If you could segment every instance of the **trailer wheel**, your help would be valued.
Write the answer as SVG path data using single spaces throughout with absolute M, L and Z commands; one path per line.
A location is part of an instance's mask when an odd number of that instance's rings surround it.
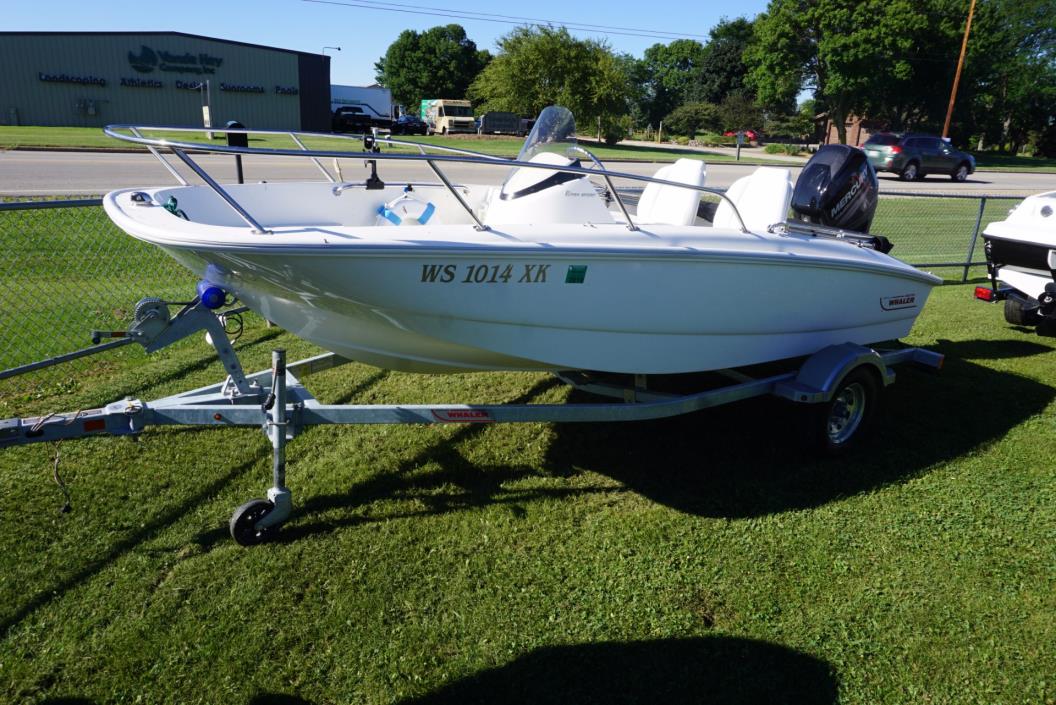
M 271 501 L 263 499 L 253 499 L 238 507 L 234 512 L 229 523 L 229 529 L 232 537 L 240 546 L 250 546 L 258 544 L 266 540 L 274 532 L 274 528 L 257 529 L 256 524 L 275 508 Z
M 858 367 L 844 378 L 829 401 L 817 405 L 811 410 L 814 415 L 812 422 L 815 447 L 825 455 L 833 456 L 842 454 L 855 447 L 868 432 L 879 405 L 880 389 L 875 374 L 863 367 Z
M 1004 302 L 1004 318 L 1008 324 L 1020 326 L 1030 326 L 1038 324 L 1039 318 L 1037 306 L 1024 305 L 1023 301 L 1010 295 Z

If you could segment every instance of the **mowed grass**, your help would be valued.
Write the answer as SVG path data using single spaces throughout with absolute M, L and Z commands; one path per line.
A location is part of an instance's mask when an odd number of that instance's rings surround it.
M 854 457 L 822 463 L 799 453 L 784 409 L 771 402 L 744 404 L 664 422 L 626 425 L 318 428 L 290 446 L 290 478 L 299 509 L 276 543 L 245 551 L 225 537 L 229 510 L 267 487 L 270 459 L 263 437 L 254 431 L 153 430 L 139 441 L 100 439 L 62 444 L 62 466 L 73 491 L 74 511 L 64 516 L 49 476 L 55 448 L 15 448 L 3 452 L 0 690 L 11 703 L 74 695 L 96 702 L 258 702 L 264 693 L 295 694 L 309 702 L 780 702 L 1018 702 L 1043 702 L 1052 696 L 1054 613 L 1053 368 L 1052 345 L 1002 325 L 998 309 L 970 301 L 968 287 L 939 290 L 910 342 L 926 344 L 951 356 L 941 376 L 905 369 L 890 392 L 881 433 Z M 313 385 L 326 401 L 562 401 L 568 393 L 537 374 L 416 378 L 357 366 L 319 376 Z M 126 379 L 104 378 L 60 404 L 98 403 L 135 388 L 150 397 L 213 381 L 221 372 L 196 340 L 140 366 Z M 283 344 L 296 356 L 312 352 L 302 343 L 255 328 L 243 353 L 251 366 L 266 366 L 267 348 Z
M 0 289 L 0 370 L 89 346 L 91 330 L 124 330 L 131 324 L 135 302 L 147 294 L 178 302 L 192 297 L 195 280 L 190 273 L 158 249 L 130 237 L 115 227 L 100 207 L 0 211 L 0 246 L 4 254 L 4 284 Z M 128 349 L 114 354 L 123 359 L 137 358 Z M 18 380 L 0 383 L 12 387 Z
M 106 136 L 101 128 L 85 127 L 0 126 L 0 150 L 24 147 L 42 148 L 103 149 L 125 149 L 136 146 Z M 710 161 L 736 161 L 734 156 L 718 152 L 692 152 L 674 147 L 649 147 L 630 145 L 608 146 L 594 143 L 588 139 L 583 144 L 601 159 L 614 159 L 656 161 L 673 161 L 678 158 L 699 156 Z M 498 156 L 516 157 L 524 138 L 496 135 L 479 137 L 475 135 L 429 136 L 396 136 L 396 138 L 470 150 Z M 1056 173 L 1056 159 L 980 152 L 975 154 L 978 168 L 991 171 L 1022 171 Z M 250 147 L 277 148 L 297 148 L 289 137 L 276 135 L 251 137 Z M 351 149 L 348 140 L 307 138 L 304 143 L 311 149 Z M 151 135 L 174 140 L 205 141 L 205 133 L 188 133 L 159 131 Z M 762 156 L 756 157 L 745 153 L 740 161 L 749 163 L 786 165 Z M 219 133 L 214 133 L 216 137 L 211 144 L 225 144 Z
M 941 374 L 900 367 L 874 438 L 850 458 L 821 461 L 799 450 L 794 407 L 760 399 L 665 421 L 633 424 L 322 427 L 309 430 L 289 445 L 289 476 L 297 511 L 274 543 L 243 550 L 226 537 L 226 522 L 234 506 L 264 493 L 270 479 L 271 452 L 261 432 L 153 428 L 135 440 L 105 438 L 0 450 L 0 702 L 292 703 L 569 702 L 1047 703 L 1056 697 L 1056 551 L 1056 493 L 1051 460 L 1056 452 L 1056 344 L 1005 324 L 999 308 L 971 300 L 971 284 L 938 288 L 907 341 L 947 354 Z M 152 356 L 135 349 L 93 365 L 88 374 L 30 395 L 0 383 L 0 417 L 95 406 L 131 394 L 148 399 L 219 381 L 223 372 L 198 335 Z M 553 402 L 589 400 L 538 374 L 417 376 L 352 365 L 309 378 L 309 388 L 330 403 Z M 293 360 L 319 351 L 253 317 L 237 347 L 248 369 L 266 368 L 272 348 L 282 346 Z M 56 452 L 74 504 L 68 515 L 51 477 Z
M 980 218 L 980 198 L 947 198 L 922 196 L 902 197 L 881 195 L 870 232 L 888 237 L 895 245 L 892 255 L 915 265 L 943 265 L 968 261 L 970 250 L 972 263 L 985 264 L 982 233 L 991 222 L 1006 219 L 1009 211 L 1022 201 L 1018 199 L 988 197 Z M 964 270 L 953 268 L 936 272 L 945 277 L 960 277 Z M 979 219 L 979 234 L 973 246 L 972 235 Z
M 973 152 L 979 169 L 990 171 L 1036 171 L 1050 173 L 1056 173 L 1056 158 L 1034 157 L 1027 157 L 1018 155 L 1002 154 L 990 152 Z
M 53 148 L 127 149 L 139 147 L 105 135 L 100 128 L 60 127 L 20 127 L 0 126 L 0 150 L 22 147 Z M 515 158 L 525 140 L 521 137 L 496 135 L 453 135 L 449 136 L 395 135 L 394 139 L 468 150 L 496 156 Z M 684 149 L 627 145 L 608 146 L 587 140 L 582 144 L 601 159 L 655 161 L 673 161 L 682 157 L 699 158 L 711 161 L 736 161 L 733 156 L 715 152 L 690 152 Z M 303 138 L 306 148 L 323 150 L 361 151 L 362 141 L 341 138 Z M 227 143 L 217 132 L 214 140 L 208 140 L 204 131 L 194 133 L 163 131 L 152 131 L 144 136 L 180 141 L 222 145 Z M 262 135 L 250 137 L 249 147 L 279 149 L 300 149 L 289 137 L 284 135 Z M 745 156 L 740 161 L 748 163 L 778 163 L 768 159 Z M 385 149 L 408 150 L 418 152 L 416 148 L 386 146 Z

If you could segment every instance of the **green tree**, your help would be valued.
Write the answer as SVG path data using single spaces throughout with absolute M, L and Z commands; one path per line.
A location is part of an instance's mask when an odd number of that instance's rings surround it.
M 814 118 L 816 114 L 814 99 L 808 99 L 803 102 L 794 113 L 783 113 L 773 112 L 765 114 L 764 129 L 768 141 L 772 141 L 776 138 L 784 138 L 796 141 L 812 141 L 815 131 Z
M 698 102 L 688 103 L 680 106 L 664 117 L 663 122 L 665 131 L 672 134 L 690 137 L 695 137 L 698 132 L 710 132 L 721 131 L 721 124 L 718 107 L 709 103 Z
M 681 39 L 667 44 L 654 44 L 645 50 L 643 61 L 646 93 L 642 106 L 642 112 L 649 123 L 655 125 L 675 108 L 687 101 L 688 93 L 695 80 L 698 78 L 705 51 L 705 46 L 695 40 Z
M 648 69 L 644 62 L 627 53 L 617 54 L 617 60 L 624 75 L 628 90 L 627 101 L 627 110 L 631 123 L 635 125 L 644 125 L 649 122 L 647 111 L 648 107 Z
M 978 23 L 973 22 L 966 67 L 967 89 L 959 92 L 953 125 L 965 134 L 973 134 L 1014 152 L 1053 123 L 1056 118 L 1056 17 L 1050 0 L 993 0 L 977 7 Z
M 628 98 L 631 94 L 626 60 L 616 56 L 604 42 L 574 39 L 565 28 L 541 27 L 518 27 L 498 41 L 499 52 L 477 77 L 469 89 L 470 98 L 483 110 L 509 111 L 524 115 L 535 115 L 548 105 L 561 105 L 572 111 L 584 132 L 592 133 L 601 118 L 603 133 L 621 130 L 619 118 L 626 115 Z
M 744 53 L 753 40 L 753 21 L 743 18 L 739 18 L 732 20 L 724 19 L 709 32 L 709 42 L 705 45 L 698 69 L 687 91 L 687 99 L 719 104 L 731 93 L 749 93 L 751 88 L 745 85 L 745 78 L 748 70 L 744 60 Z
M 767 11 L 755 21 L 755 39 L 744 55 L 749 68 L 748 80 L 765 106 L 771 109 L 794 98 L 803 88 L 813 89 L 819 109 L 827 110 L 844 142 L 846 118 L 852 113 L 870 117 L 895 130 L 942 130 L 968 12 L 969 0 L 771 0 Z M 1056 19 L 1051 0 L 985 0 L 977 4 L 950 134 L 962 144 L 972 135 L 1016 149 L 1056 110 Z
M 761 130 L 764 122 L 763 112 L 751 98 L 740 93 L 732 93 L 718 107 L 718 116 L 722 131 Z
M 420 33 L 412 30 L 404 30 L 375 65 L 376 81 L 392 91 L 395 102 L 416 109 L 422 98 L 464 98 L 469 85 L 490 59 L 489 52 L 478 50 L 460 25 L 451 24 L 432 28 Z
M 750 68 L 747 80 L 765 107 L 789 106 L 803 88 L 812 88 L 820 102 L 826 106 L 842 143 L 846 142 L 845 122 L 848 116 L 866 104 L 871 93 L 882 85 L 881 77 L 892 56 L 901 56 L 912 47 L 913 36 L 905 29 L 917 23 L 919 2 L 915 0 L 771 0 L 768 10 L 755 20 L 755 40 L 745 53 L 745 59 Z

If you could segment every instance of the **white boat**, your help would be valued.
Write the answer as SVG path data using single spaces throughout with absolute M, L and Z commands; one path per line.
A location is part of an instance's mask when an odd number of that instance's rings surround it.
M 976 297 L 990 301 L 1004 299 L 1006 321 L 1016 325 L 1036 325 L 1040 334 L 1056 335 L 1056 201 L 1056 191 L 1029 196 L 1011 211 L 1006 219 L 989 224 L 983 232 L 988 271 L 992 287 L 977 287 Z
M 844 343 L 870 344 L 905 337 L 939 279 L 887 255 L 877 239 L 833 228 L 866 214 L 865 230 L 875 205 L 875 175 L 867 165 L 853 168 L 837 190 L 832 151 L 803 173 L 796 188 L 796 211 L 822 223 L 786 222 L 794 191 L 788 170 L 761 167 L 731 186 L 709 221 L 699 216 L 706 171 L 702 161 L 685 159 L 661 168 L 646 185 L 633 215 L 612 186 L 612 178 L 636 176 L 581 165 L 575 156 L 589 153 L 573 146 L 574 121 L 564 108 L 546 109 L 502 185 L 452 184 L 439 168 L 453 161 L 496 164 L 485 157 L 301 152 L 310 156 L 428 160 L 441 181 L 433 184 L 300 182 L 219 185 L 199 171 L 208 184 L 114 191 L 103 199 L 107 214 L 127 233 L 161 248 L 205 280 L 296 335 L 343 356 L 385 368 L 424 372 L 499 370 L 584 370 L 644 374 L 679 373 L 726 368 L 809 355 L 827 346 Z M 135 127 L 130 141 L 168 147 L 193 166 L 185 151 L 197 145 L 148 140 Z M 243 153 L 252 151 L 204 146 L 207 150 Z

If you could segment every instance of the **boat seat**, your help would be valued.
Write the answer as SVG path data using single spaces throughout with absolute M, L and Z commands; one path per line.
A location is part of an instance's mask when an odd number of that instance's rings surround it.
M 735 181 L 726 192 L 726 196 L 735 206 L 746 228 L 753 231 L 766 231 L 769 226 L 786 221 L 793 193 L 793 187 L 790 169 L 773 167 L 759 167 L 751 174 Z M 740 225 L 730 203 L 723 199 L 716 210 L 713 226 L 717 228 L 732 228 L 739 229 Z
M 638 203 L 636 223 L 643 224 L 692 225 L 696 219 L 701 192 L 696 190 L 649 182 L 643 191 Z M 681 158 L 673 164 L 662 167 L 655 173 L 654 178 L 697 186 L 703 186 L 706 178 L 706 166 L 702 160 Z

